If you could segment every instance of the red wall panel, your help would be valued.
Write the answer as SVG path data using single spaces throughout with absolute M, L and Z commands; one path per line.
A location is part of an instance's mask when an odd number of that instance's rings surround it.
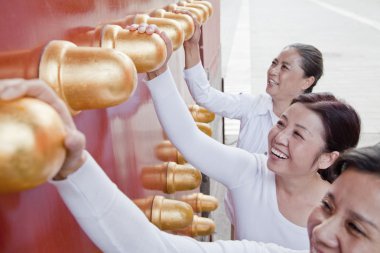
M 132 97 L 123 104 L 108 109 L 83 111 L 74 117 L 77 126 L 86 136 L 87 141 L 86 148 L 94 157 L 120 189 L 132 198 L 145 197 L 156 192 L 143 190 L 139 180 L 141 167 L 163 163 L 154 156 L 154 147 L 164 139 L 164 135 L 156 116 L 149 92 L 142 82 L 144 75 L 140 74 L 138 86 Z M 9 1 L 0 0 L 0 53 L 36 48 L 54 39 L 64 39 L 71 30 L 83 26 L 94 26 L 112 20 L 116 20 L 131 14 L 148 12 L 156 8 L 160 8 L 175 1 L 163 0 L 128 1 L 118 0 L 18 0 Z M 100 252 L 81 230 L 63 203 L 53 187 L 47 183 L 33 189 L 17 193 L 0 195 L 0 252 L 14 253 L 23 252 Z M 203 36 L 203 59 L 212 76 L 212 83 L 217 86 L 220 82 L 220 45 L 215 49 L 215 43 L 219 44 L 219 4 L 216 0 L 212 1 L 216 11 L 204 29 L 210 29 L 209 25 L 214 27 L 212 36 Z M 183 52 L 181 48 L 174 53 L 170 65 L 179 89 L 187 103 L 193 103 L 182 78 L 182 72 L 184 64 Z

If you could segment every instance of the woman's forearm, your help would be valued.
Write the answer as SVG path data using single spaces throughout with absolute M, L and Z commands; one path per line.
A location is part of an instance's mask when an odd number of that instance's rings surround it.
M 197 128 L 193 119 L 190 114 L 188 109 L 177 90 L 169 70 L 163 74 L 154 79 L 147 82 L 148 86 L 150 90 L 157 114 L 161 124 L 170 140 L 174 145 L 191 164 L 209 176 L 229 187 L 233 187 L 250 178 L 252 170 L 247 169 L 253 167 L 256 160 L 251 154 L 242 150 L 226 146 L 207 136 Z

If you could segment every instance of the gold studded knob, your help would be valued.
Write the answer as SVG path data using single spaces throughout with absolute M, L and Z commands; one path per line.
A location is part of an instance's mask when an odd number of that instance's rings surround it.
M 201 4 L 207 7 L 208 9 L 209 15 L 210 17 L 213 13 L 213 7 L 211 3 L 207 1 L 201 0 L 187 0 L 188 3 L 192 3 Z
M 133 201 L 144 213 L 149 220 L 155 225 L 162 230 L 174 230 L 183 228 L 191 224 L 193 217 L 193 212 L 191 206 L 186 203 L 179 201 L 170 199 L 166 199 L 162 196 L 154 196 L 142 199 L 137 199 Z
M 215 119 L 215 113 L 209 111 L 205 108 L 197 105 L 190 105 L 189 108 L 194 120 L 197 122 L 209 123 Z
M 200 24 L 202 24 L 206 21 L 204 18 L 204 13 L 200 10 L 196 8 L 188 7 L 184 6 L 180 6 L 176 4 L 170 4 L 166 6 L 165 5 L 164 9 L 170 12 L 174 10 L 182 10 L 189 11 L 195 18 Z
M 195 28 L 194 25 L 192 18 L 189 15 L 170 12 L 169 12 L 163 9 L 157 9 L 153 11 L 150 14 L 151 17 L 164 18 L 172 19 L 178 22 L 181 26 L 184 31 L 185 35 L 184 41 L 188 40 L 193 36 Z
M 193 211 L 198 213 L 203 212 L 210 212 L 216 210 L 218 206 L 218 200 L 214 197 L 209 195 L 205 195 L 202 193 L 192 193 L 194 194 L 186 195 L 181 197 L 181 200 L 191 205 L 193 209 Z
M 212 131 L 211 126 L 207 123 L 200 122 L 196 122 L 197 127 L 203 132 L 209 136 L 211 137 L 212 135 Z
M 171 19 L 165 18 L 160 18 L 150 17 L 149 15 L 145 14 L 137 14 L 134 19 L 134 23 L 139 24 L 143 23 L 150 24 L 154 24 L 158 26 L 162 32 L 163 30 L 172 42 L 173 48 L 173 50 L 176 50 L 181 47 L 184 41 L 185 35 L 185 33 L 179 22 L 176 21 Z
M 103 29 L 102 33 L 101 44 L 101 48 L 112 48 L 122 52 L 130 57 L 135 65 L 138 73 L 143 73 L 152 71 L 158 69 L 165 61 L 167 56 L 166 45 L 162 38 L 157 34 L 153 34 L 149 35 L 144 33 L 139 33 L 136 31 L 131 31 L 123 29 L 119 26 L 113 25 L 106 25 Z
M 64 146 L 64 137 L 65 133 L 64 126 L 58 114 L 53 108 L 39 100 L 31 98 L 23 98 L 7 102 L 0 100 L 0 193 L 21 191 L 35 187 L 45 182 L 56 174 L 62 166 L 66 153 Z
M 74 44 L 66 41 L 52 41 L 46 47 L 42 55 L 39 70 L 39 78 L 46 81 L 69 106 L 72 110 L 76 111 L 86 109 L 95 109 L 113 106 L 121 103 L 127 100 L 134 91 L 137 84 L 137 74 L 136 69 L 131 59 L 120 52 L 110 49 L 106 49 L 87 47 L 78 47 Z
M 54 90 L 66 103 L 72 112 L 89 109 L 95 109 L 113 106 L 121 103 L 127 100 L 132 94 L 137 84 L 137 74 L 136 69 L 131 59 L 127 56 L 114 50 L 89 47 L 78 47 L 73 43 L 66 41 L 52 41 L 45 46 L 29 50 L 13 52 L 0 53 L 0 79 L 13 78 L 22 78 L 26 79 L 39 78 L 48 83 Z
M 205 236 L 210 235 L 215 232 L 215 225 L 214 221 L 208 218 L 200 217 L 196 215 L 194 215 L 192 224 L 186 227 L 187 228 L 180 229 L 173 231 L 173 233 L 183 235 L 194 237 L 199 236 Z
M 195 2 L 191 3 L 189 3 L 185 1 L 179 1 L 178 4 L 180 6 L 192 8 L 199 10 L 202 14 L 202 18 L 203 22 L 201 23 L 205 23 L 210 15 L 211 15 L 207 6 Z
M 144 188 L 152 190 L 160 190 L 166 193 L 170 194 L 179 191 L 192 190 L 196 188 L 200 185 L 202 177 L 200 171 L 188 165 L 180 165 L 173 162 L 168 162 L 160 165 L 154 166 L 146 167 L 142 169 L 141 177 Z
M 156 157 L 160 160 L 166 162 L 174 162 L 178 164 L 185 164 L 186 162 L 185 158 L 179 152 L 173 145 L 170 141 L 166 140 L 165 140 L 160 143 L 160 144 L 156 146 L 155 151 Z

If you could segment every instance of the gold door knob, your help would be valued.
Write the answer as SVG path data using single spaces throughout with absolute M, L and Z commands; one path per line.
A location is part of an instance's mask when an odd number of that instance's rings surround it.
M 122 52 L 129 56 L 135 64 L 138 73 L 143 73 L 152 71 L 158 69 L 165 61 L 167 56 L 166 45 L 162 38 L 157 34 L 153 34 L 149 35 L 144 33 L 139 33 L 136 31 L 130 31 L 123 29 L 119 26 L 113 25 L 106 25 L 102 31 L 101 47 L 106 48 L 112 48 Z
M 203 132 L 209 136 L 211 137 L 212 135 L 212 130 L 210 125 L 206 123 L 200 122 L 196 122 L 197 127 Z
M 168 162 L 160 165 L 148 167 L 143 168 L 141 176 L 143 187 L 147 189 L 154 190 L 160 190 L 166 193 L 171 194 L 177 191 L 193 190 L 199 186 L 201 182 L 202 178 L 200 171 L 188 165 L 180 165 L 173 162 Z
M 211 3 L 207 1 L 201 0 L 187 0 L 188 3 L 192 3 L 201 4 L 207 7 L 209 12 L 209 16 L 211 16 L 213 13 L 213 7 Z
M 199 236 L 205 236 L 210 235 L 215 232 L 215 225 L 214 221 L 208 218 L 200 217 L 194 214 L 193 221 L 189 226 L 185 227 L 187 228 L 180 229 L 173 231 L 173 233 L 183 235 L 194 237 Z
M 125 55 L 115 50 L 85 47 L 76 47 L 73 43 L 62 41 L 53 41 L 48 44 L 43 53 L 41 60 L 39 71 L 39 77 L 49 83 L 53 88 L 73 110 L 92 109 L 103 108 L 120 104 L 128 99 L 134 91 L 137 84 L 137 76 L 136 69 L 131 59 Z
M 191 206 L 186 203 L 176 200 L 166 199 L 162 196 L 158 195 L 146 198 L 133 200 L 134 202 L 144 213 L 149 220 L 155 225 L 162 230 L 174 230 L 186 227 L 186 226 L 190 225 L 193 219 L 193 212 Z
M 109 48 L 117 50 L 125 54 L 130 57 L 134 64 L 138 73 L 143 73 L 152 71 L 158 69 L 164 62 L 167 56 L 166 45 L 162 38 L 157 34 L 150 35 L 143 33 L 139 33 L 136 31 L 129 31 L 117 25 L 106 25 L 98 27 L 92 29 L 88 28 L 74 29 L 65 36 L 68 40 L 72 41 L 78 45 L 83 46 Z
M 60 117 L 53 108 L 39 100 L 31 98 L 23 98 L 11 101 L 0 101 L 0 193 L 14 192 L 32 188 L 41 184 L 52 178 L 60 169 L 64 161 L 66 153 L 64 146 L 65 129 Z
M 210 15 L 211 15 L 207 6 L 195 2 L 193 3 L 189 3 L 185 1 L 179 1 L 177 4 L 180 6 L 184 7 L 193 8 L 199 10 L 202 14 L 202 18 L 203 22 L 201 23 L 205 23 Z
M 215 119 L 215 113 L 209 111 L 205 108 L 197 105 L 190 105 L 189 108 L 194 120 L 197 122 L 209 123 Z
M 173 145 L 170 141 L 166 140 L 165 140 L 160 143 L 160 144 L 156 146 L 155 151 L 156 157 L 160 160 L 166 162 L 174 162 L 178 164 L 185 164 L 186 162 L 185 158 L 179 152 Z
M 153 24 L 158 25 L 156 26 L 160 28 L 160 30 L 164 31 L 169 38 L 172 42 L 173 48 L 173 50 L 176 50 L 181 47 L 184 41 L 185 35 L 184 31 L 181 26 L 180 23 L 174 20 L 165 18 L 160 18 L 150 17 L 149 15 L 145 14 L 138 14 L 135 16 L 134 23 L 140 24 L 143 23 L 149 24 Z
M 114 50 L 88 47 L 78 47 L 73 43 L 66 41 L 52 41 L 45 46 L 34 50 L 19 52 L 8 52 L 0 54 L 0 79 L 7 78 L 23 78 L 28 79 L 35 78 L 39 78 L 47 82 L 54 90 L 66 103 L 72 112 L 80 110 L 104 108 L 119 104 L 127 100 L 133 92 L 137 84 L 137 74 L 136 69 L 131 59 L 127 56 Z
M 184 14 L 179 14 L 171 12 L 169 12 L 163 9 L 157 9 L 153 11 L 150 14 L 151 17 L 164 18 L 172 19 L 178 22 L 181 26 L 184 31 L 185 35 L 184 41 L 185 40 L 186 41 L 190 39 L 193 36 L 195 28 L 194 25 L 192 18 L 188 15 Z
M 193 209 L 193 211 L 197 213 L 206 212 L 210 212 L 216 210 L 218 206 L 218 200 L 214 197 L 209 195 L 205 195 L 202 193 L 195 193 L 190 195 L 182 196 L 181 200 L 191 205 Z
M 176 4 L 170 4 L 166 6 L 165 5 L 164 9 L 170 12 L 174 10 L 185 10 L 190 12 L 200 24 L 203 24 L 206 20 L 204 19 L 204 15 L 202 11 L 196 8 L 181 6 L 180 6 Z

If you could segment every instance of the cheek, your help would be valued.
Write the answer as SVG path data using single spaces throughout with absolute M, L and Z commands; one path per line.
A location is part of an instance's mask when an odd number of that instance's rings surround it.
M 275 127 L 274 125 L 269 132 L 268 135 L 268 146 L 270 146 L 270 145 L 274 139 L 277 133 L 276 125 Z
M 310 240 L 313 231 L 315 227 L 319 225 L 323 222 L 323 218 L 322 211 L 320 207 L 316 207 L 311 213 L 309 216 L 307 224 L 307 228 L 309 237 Z

